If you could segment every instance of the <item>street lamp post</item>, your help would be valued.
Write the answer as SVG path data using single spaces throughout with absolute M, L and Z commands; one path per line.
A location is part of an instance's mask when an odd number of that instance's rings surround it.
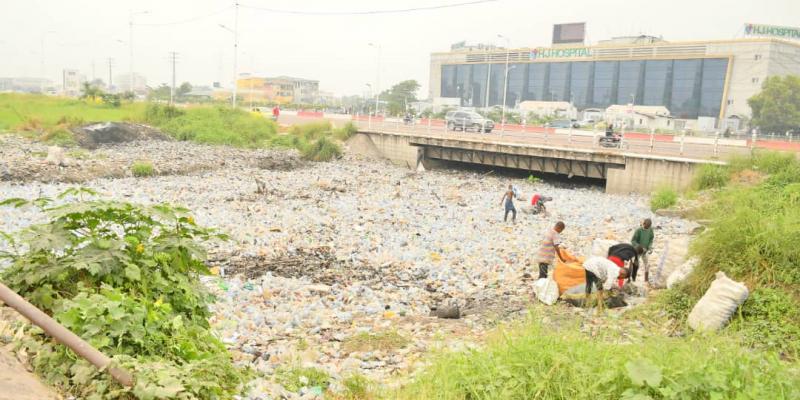
M 140 15 L 149 14 L 149 11 L 132 12 L 132 10 L 129 15 L 129 55 L 129 91 L 133 93 L 134 89 L 134 78 L 133 74 L 134 68 L 134 59 L 133 40 L 133 36 L 134 16 Z
M 371 43 L 367 44 L 372 47 L 376 48 L 377 52 L 376 67 L 376 80 L 374 89 L 375 93 L 375 113 L 377 117 L 379 107 L 380 85 L 380 72 L 381 52 L 381 48 L 380 44 Z
M 504 132 L 505 126 L 505 116 L 507 95 L 508 83 L 509 66 L 510 50 L 510 39 L 502 35 L 498 34 L 497 36 L 506 40 L 506 51 L 505 64 L 504 85 L 502 105 L 501 118 L 501 132 Z

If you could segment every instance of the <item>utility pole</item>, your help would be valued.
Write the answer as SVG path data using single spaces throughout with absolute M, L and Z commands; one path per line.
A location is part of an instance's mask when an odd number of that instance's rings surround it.
M 173 51 L 174 52 L 170 52 L 170 57 L 172 64 L 172 83 L 170 93 L 170 105 L 174 105 L 175 88 L 176 82 L 176 67 L 177 53 Z
M 108 88 L 108 92 L 110 93 L 112 92 L 113 84 L 112 75 L 112 71 L 114 63 L 114 59 L 112 58 L 108 58 L 108 81 L 109 83 Z

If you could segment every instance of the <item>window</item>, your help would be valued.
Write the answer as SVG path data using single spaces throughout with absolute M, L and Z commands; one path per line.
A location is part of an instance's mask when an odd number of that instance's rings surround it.
M 679 118 L 688 118 L 692 119 L 696 118 L 700 101 L 702 63 L 702 59 L 691 59 L 689 60 L 675 60 L 673 64 L 673 75 L 671 91 L 671 100 L 668 107 L 671 113 Z
M 759 54 L 755 54 L 754 56 L 754 60 L 756 60 L 756 61 L 761 59 L 762 57 L 763 56 Z
M 718 117 L 723 99 L 723 95 L 728 64 L 728 59 L 704 59 L 703 62 L 702 80 L 700 94 L 700 105 L 698 113 L 699 116 L 705 116 Z M 733 100 L 729 99 L 727 104 L 733 104 Z
M 545 97 L 544 100 L 549 101 L 563 101 L 568 99 L 568 92 L 570 68 L 570 63 L 562 62 L 550 63 L 549 82 L 548 80 L 549 88 L 549 93 L 545 93 Z
M 593 64 L 590 62 L 571 62 L 570 87 L 570 91 L 568 99 L 573 105 L 579 109 L 583 109 L 587 107 L 589 103 L 591 91 L 590 83 L 592 82 L 593 68 Z
M 619 63 L 618 82 L 616 104 L 622 104 L 637 103 L 641 102 L 641 88 L 640 83 L 642 76 L 644 61 L 622 61 Z
M 751 81 L 753 82 L 751 83 L 757 83 L 759 82 L 759 78 L 757 77 L 753 77 Z
M 615 82 L 617 75 L 618 61 L 599 61 L 594 64 L 593 98 L 590 100 L 593 106 L 601 108 L 605 108 L 614 103 L 617 97 L 615 87 Z
M 513 107 L 522 101 L 522 97 L 525 90 L 525 75 L 528 65 L 526 64 L 512 64 L 509 66 L 508 77 L 508 83 L 506 97 L 506 105 L 509 107 Z
M 727 105 L 732 105 L 734 103 L 733 100 L 727 100 Z
M 545 100 L 545 94 L 547 90 L 548 69 L 549 63 L 534 63 L 529 65 L 528 70 L 527 92 L 525 96 L 525 100 L 541 101 Z
M 658 106 L 664 106 L 669 104 L 670 95 L 668 91 L 671 81 L 673 62 L 672 60 L 648 60 L 645 64 L 644 91 L 642 103 L 640 104 Z

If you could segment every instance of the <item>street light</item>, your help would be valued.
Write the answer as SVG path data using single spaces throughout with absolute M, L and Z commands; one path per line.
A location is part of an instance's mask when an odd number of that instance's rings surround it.
M 510 49 L 510 39 L 498 33 L 497 37 L 501 38 L 506 40 L 506 50 L 505 65 L 504 84 L 503 99 L 502 103 L 501 120 L 502 126 L 501 131 L 505 132 L 504 131 L 505 123 L 505 111 L 506 107 L 508 80 L 509 67 Z
M 234 35 L 234 54 L 233 77 L 232 108 L 236 108 L 237 96 L 237 86 L 238 72 L 237 68 L 238 46 L 238 34 L 236 29 L 231 29 L 226 26 L 222 24 L 219 24 L 219 28 L 220 27 L 228 31 Z M 235 23 L 238 28 L 238 2 L 237 4 Z
M 46 73 L 45 70 L 45 40 L 47 35 L 57 33 L 54 31 L 47 31 L 42 34 L 41 40 L 41 52 L 40 54 L 41 58 L 41 62 L 40 69 L 41 67 L 40 89 L 40 93 L 44 95 L 44 82 Z
M 380 44 L 368 43 L 369 46 L 376 48 L 377 52 L 376 71 L 376 82 L 375 86 L 376 110 L 376 117 L 378 112 L 380 91 L 380 72 L 381 52 L 381 48 Z
M 134 79 L 133 75 L 134 65 L 133 36 L 134 16 L 141 15 L 149 14 L 151 11 L 146 11 L 132 12 L 132 10 L 129 14 L 129 53 L 129 91 L 133 93 L 134 89 Z

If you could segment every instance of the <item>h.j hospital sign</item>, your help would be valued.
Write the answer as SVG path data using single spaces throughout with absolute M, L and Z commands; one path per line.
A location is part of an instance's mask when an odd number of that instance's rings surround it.
M 767 25 L 751 24 L 745 24 L 745 34 L 748 36 L 767 36 L 788 39 L 800 40 L 800 28 Z

